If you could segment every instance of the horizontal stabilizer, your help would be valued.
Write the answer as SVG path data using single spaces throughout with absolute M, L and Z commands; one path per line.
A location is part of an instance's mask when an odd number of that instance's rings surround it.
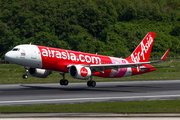
M 171 68 L 175 66 L 160 66 L 158 67 L 152 67 L 140 68 L 141 71 L 148 70 L 146 69 L 151 69 L 156 68 L 154 69 L 161 68 Z

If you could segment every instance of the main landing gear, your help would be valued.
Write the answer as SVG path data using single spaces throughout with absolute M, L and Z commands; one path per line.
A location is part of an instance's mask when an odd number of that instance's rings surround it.
M 24 67 L 25 69 L 25 74 L 22 75 L 22 78 L 27 79 L 28 77 L 27 72 L 28 74 L 28 67 Z
M 69 82 L 67 82 L 69 81 L 65 79 L 65 73 L 61 73 L 59 74 L 63 76 L 63 80 L 62 78 L 59 83 L 61 84 L 59 85 L 62 85 L 67 86 Z M 93 76 L 91 76 L 89 81 L 87 82 L 87 86 L 90 87 L 95 87 L 96 86 L 96 82 L 92 80 Z
M 96 86 L 96 82 L 92 80 L 93 75 L 92 77 L 91 75 L 89 82 L 88 80 L 87 85 L 89 87 L 95 87 Z
M 69 82 L 67 82 L 69 81 L 65 79 L 65 73 L 60 73 L 63 77 L 64 78 L 60 80 L 60 85 L 64 85 L 67 86 Z

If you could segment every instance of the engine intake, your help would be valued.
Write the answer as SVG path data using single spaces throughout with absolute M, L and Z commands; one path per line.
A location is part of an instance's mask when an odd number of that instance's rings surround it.
M 92 73 L 89 67 L 85 67 L 80 65 L 72 65 L 69 69 L 69 74 L 72 78 L 81 79 L 89 79 Z
M 51 74 L 51 71 L 49 70 L 36 68 L 30 68 L 28 71 L 29 75 L 36 77 L 42 78 L 46 78 L 47 76 Z

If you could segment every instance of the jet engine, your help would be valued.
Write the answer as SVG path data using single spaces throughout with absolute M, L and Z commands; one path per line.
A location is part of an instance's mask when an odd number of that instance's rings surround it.
M 29 75 L 36 77 L 42 78 L 46 78 L 47 76 L 51 74 L 51 71 L 49 70 L 36 68 L 30 68 L 28 71 Z
M 89 79 L 92 74 L 92 73 L 89 67 L 85 67 L 80 65 L 72 65 L 69 69 L 69 74 L 72 78 L 81 79 Z

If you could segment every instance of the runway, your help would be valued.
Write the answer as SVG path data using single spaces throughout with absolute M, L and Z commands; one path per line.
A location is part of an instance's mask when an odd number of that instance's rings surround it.
M 154 100 L 159 100 L 176 99 L 180 99 L 180 80 L 164 80 L 162 81 L 140 81 L 118 82 L 97 82 L 97 86 L 94 88 L 90 87 L 92 88 L 87 87 L 86 83 L 71 83 L 70 82 L 68 86 L 61 86 L 57 83 L 45 84 L 22 84 L 4 85 L 0 85 L 0 106 L 26 105 L 49 104 L 65 104 L 80 103 L 99 102 L 103 102 L 126 101 L 131 101 Z

